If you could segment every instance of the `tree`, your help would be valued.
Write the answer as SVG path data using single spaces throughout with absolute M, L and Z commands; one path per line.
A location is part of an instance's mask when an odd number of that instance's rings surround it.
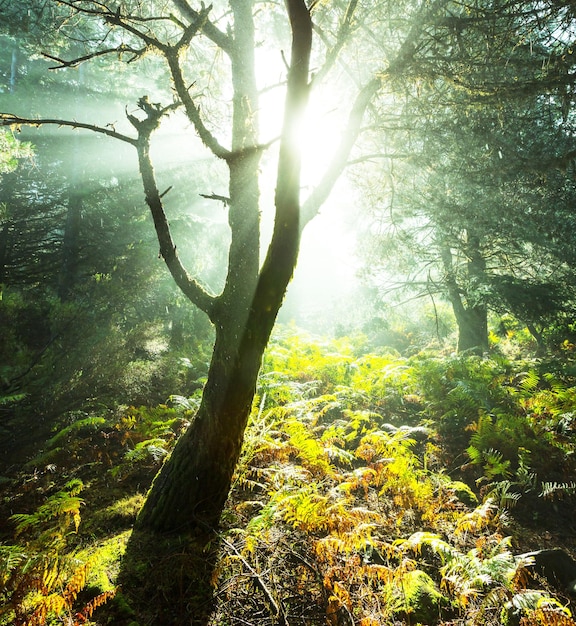
M 522 319 L 538 338 L 537 324 L 550 320 L 552 297 L 548 297 L 548 307 L 531 299 L 546 292 L 554 280 L 567 289 L 571 253 L 560 244 L 559 231 L 572 225 L 573 175 L 557 172 L 573 160 L 573 125 L 568 112 L 571 106 L 570 49 L 566 49 L 571 25 L 562 11 L 552 6 L 487 5 L 480 1 L 461 14 L 457 9 L 437 25 L 436 42 L 429 48 L 423 73 L 410 86 L 400 85 L 396 92 L 396 118 L 386 117 L 389 137 L 383 179 L 388 182 L 387 232 L 381 240 L 388 260 L 398 254 L 416 275 L 422 294 L 441 291 L 451 302 L 459 330 L 458 350 L 485 349 L 488 345 L 488 308 L 510 311 Z M 567 309 L 555 298 L 557 314 Z M 530 47 L 518 42 L 531 41 Z
M 131 14 L 92 2 L 65 2 L 72 15 L 96 18 L 114 33 L 121 32 L 131 41 L 105 51 L 141 57 L 152 48 L 163 58 L 169 69 L 176 101 L 167 105 L 156 104 L 144 95 L 138 102 L 138 113 L 128 113 L 128 120 L 137 134 L 134 138 L 108 127 L 68 122 L 64 125 L 93 130 L 123 141 L 135 147 L 147 202 L 153 217 L 162 256 L 182 292 L 209 316 L 217 333 L 207 383 L 197 416 L 156 479 L 137 524 L 160 531 L 188 529 L 200 518 L 203 523 L 216 524 L 226 499 L 250 410 L 261 358 L 296 262 L 301 229 L 299 192 L 300 164 L 297 142 L 297 126 L 305 108 L 309 90 L 308 73 L 312 33 L 309 11 L 301 0 L 289 0 L 287 6 L 293 38 L 282 136 L 279 149 L 274 233 L 265 260 L 260 268 L 259 190 L 258 185 L 260 160 L 266 147 L 259 143 L 257 89 L 254 65 L 255 33 L 253 2 L 231 1 L 233 24 L 227 33 L 210 20 L 210 7 L 196 12 L 186 1 L 173 2 L 180 15 L 151 15 L 147 8 L 136 6 Z M 168 114 L 181 106 L 207 148 L 227 165 L 229 177 L 229 196 L 226 201 L 231 235 L 227 275 L 223 291 L 216 297 L 186 272 L 176 249 L 150 157 L 151 136 Z M 184 74 L 183 55 L 200 33 L 228 56 L 233 87 L 231 148 L 224 147 L 205 123 Z M 76 60 L 59 65 L 76 65 L 86 58 Z M 5 123 L 17 123 L 16 119 L 4 116 Z M 156 35 L 150 26 L 153 22 L 159 28 Z M 99 50 L 85 57 L 94 57 L 104 52 Z
M 174 12 L 157 10 L 154 3 L 124 3 L 117 7 L 90 0 L 70 0 L 57 3 L 69 10 L 74 29 L 84 19 L 94 20 L 90 32 L 98 34 L 97 41 L 86 36 L 86 53 L 70 60 L 51 54 L 57 68 L 75 67 L 83 62 L 113 56 L 132 64 L 147 61 L 153 53 L 166 65 L 173 101 L 167 103 L 166 90 L 141 96 L 134 111 L 126 111 L 130 129 L 124 131 L 118 123 L 98 124 L 47 117 L 38 119 L 4 112 L 0 118 L 3 125 L 39 125 L 50 124 L 88 130 L 122 141 L 136 150 L 146 201 L 152 214 L 162 256 L 174 280 L 188 299 L 208 315 L 217 335 L 199 412 L 156 478 L 137 522 L 137 527 L 163 532 L 186 532 L 199 524 L 216 525 L 227 496 L 253 399 L 260 361 L 297 260 L 300 235 L 305 224 L 315 215 L 343 171 L 360 131 L 364 113 L 385 80 L 398 79 L 418 62 L 423 40 L 431 40 L 427 29 L 444 16 L 447 0 L 380 7 L 374 18 L 379 20 L 393 9 L 403 13 L 391 40 L 396 44 L 377 57 L 378 71 L 363 67 L 339 146 L 327 161 L 326 172 L 305 201 L 300 202 L 300 159 L 297 130 L 311 88 L 308 75 L 312 41 L 311 14 L 302 0 L 286 0 L 292 46 L 287 81 L 284 120 L 278 155 L 274 228 L 264 261 L 260 265 L 260 165 L 270 145 L 261 143 L 258 131 L 258 91 L 255 72 L 256 20 L 273 14 L 285 32 L 287 26 L 274 7 L 267 4 L 255 15 L 255 1 L 239 0 L 217 3 L 225 17 L 218 21 L 211 6 L 197 10 L 184 0 L 172 0 Z M 169 114 L 183 111 L 207 150 L 227 168 L 228 194 L 205 194 L 226 204 L 230 234 L 227 272 L 222 291 L 217 296 L 187 272 L 173 238 L 164 202 L 167 191 L 161 191 L 151 159 L 153 136 Z M 356 20 L 357 0 L 350 0 L 321 15 L 316 29 L 326 46 L 312 87 L 333 69 L 352 32 L 358 31 L 357 46 L 381 41 L 371 27 L 372 13 L 366 12 Z M 217 134 L 218 118 L 208 124 L 201 101 L 204 94 L 195 86 L 195 63 L 207 57 L 227 60 L 222 73 L 230 82 L 232 94 L 229 147 Z M 344 64 L 344 72 L 354 84 L 359 74 Z M 209 102 L 217 110 L 216 100 Z

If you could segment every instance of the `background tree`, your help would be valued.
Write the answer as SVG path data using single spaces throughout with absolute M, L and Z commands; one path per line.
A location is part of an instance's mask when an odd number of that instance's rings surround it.
M 397 148 L 379 156 L 385 159 L 383 182 L 388 186 L 384 236 L 387 263 L 393 254 L 409 259 L 422 293 L 441 292 L 451 301 L 459 329 L 459 351 L 488 346 L 487 310 L 509 311 L 521 318 L 541 341 L 539 327 L 569 310 L 572 296 L 552 297 L 555 280 L 566 293 L 573 282 L 568 250 L 560 251 L 558 232 L 571 226 L 572 174 L 558 171 L 571 162 L 574 130 L 567 114 L 570 52 L 565 49 L 570 26 L 553 7 L 485 6 L 479 2 L 463 16 L 452 6 L 447 17 L 436 24 L 438 40 L 430 49 L 410 88 L 403 84 L 397 91 L 395 117 L 383 116 L 384 102 L 378 114 Z M 565 29 L 564 40 L 552 25 Z

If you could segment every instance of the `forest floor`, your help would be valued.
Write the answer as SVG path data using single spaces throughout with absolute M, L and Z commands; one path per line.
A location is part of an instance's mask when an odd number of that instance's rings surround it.
M 576 391 L 567 356 L 560 363 L 424 354 L 404 358 L 394 354 L 366 354 L 345 341 L 328 343 L 287 335 L 278 337 L 268 351 L 233 488 L 218 531 L 205 536 L 170 539 L 131 537 L 131 527 L 155 473 L 193 414 L 198 399 L 175 396 L 164 406 L 120 406 L 106 412 L 67 415 L 38 450 L 16 448 L 0 462 L 1 624 L 167 624 L 329 626 L 513 624 L 522 625 L 573 624 L 570 587 L 576 549 L 573 417 L 576 413 Z M 559 549 L 565 560 L 537 571 L 529 552 Z

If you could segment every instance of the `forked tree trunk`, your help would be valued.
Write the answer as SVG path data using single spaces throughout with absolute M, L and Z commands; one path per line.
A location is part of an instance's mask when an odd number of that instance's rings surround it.
M 257 109 L 253 72 L 253 44 L 252 3 L 245 0 L 231 2 L 236 24 L 234 46 L 231 56 L 234 85 L 233 151 L 225 157 L 230 170 L 229 222 L 232 234 L 227 281 L 221 296 L 205 303 L 205 309 L 215 325 L 216 337 L 211 363 L 199 410 L 188 430 L 183 434 L 155 480 L 137 520 L 136 528 L 165 533 L 184 533 L 199 526 L 213 527 L 217 524 L 227 498 L 235 468 L 241 451 L 245 429 L 251 409 L 262 358 L 287 287 L 296 265 L 300 236 L 300 158 L 295 143 L 295 128 L 305 108 L 308 94 L 308 70 L 312 33 L 310 16 L 303 0 L 288 0 L 287 4 L 293 35 L 293 41 L 276 188 L 276 216 L 273 236 L 262 268 L 258 272 L 259 227 L 258 186 L 259 153 L 254 113 Z M 147 199 L 154 216 L 163 255 L 174 276 L 194 296 L 197 289 L 180 270 L 175 248 L 171 242 L 149 162 L 146 125 L 133 120 L 141 135 L 139 147 L 141 173 L 145 183 Z
M 482 353 L 488 349 L 488 313 L 487 306 L 482 302 L 475 302 L 476 298 L 469 298 L 470 302 L 463 302 L 463 290 L 459 285 L 456 277 L 452 259 L 452 252 L 448 246 L 444 246 L 441 251 L 442 258 L 445 274 L 445 283 L 447 287 L 449 299 L 452 305 L 458 329 L 458 342 L 457 349 L 459 353 L 467 351 Z M 480 250 L 479 243 L 475 237 L 468 235 L 468 261 L 466 265 L 468 282 L 477 286 L 484 280 L 485 262 Z

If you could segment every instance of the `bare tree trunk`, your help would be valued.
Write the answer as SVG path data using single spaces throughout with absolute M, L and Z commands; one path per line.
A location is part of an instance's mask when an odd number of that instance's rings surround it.
M 78 275 L 80 226 L 81 222 L 82 200 L 80 195 L 76 189 L 72 189 L 69 195 L 68 205 L 62 245 L 62 254 L 59 279 L 58 282 L 58 297 L 62 300 L 68 300 L 72 291 L 77 281 Z M 72 185 L 77 184 L 73 181 Z

